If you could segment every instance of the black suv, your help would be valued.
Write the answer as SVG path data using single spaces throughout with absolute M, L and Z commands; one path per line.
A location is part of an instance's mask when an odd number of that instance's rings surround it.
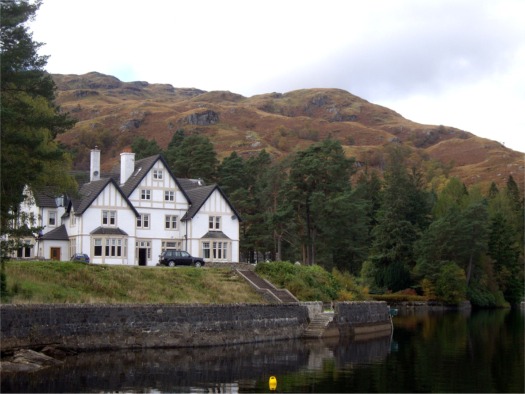
M 88 263 L 90 262 L 90 259 L 88 255 L 86 254 L 80 253 L 76 253 L 71 257 L 71 261 L 74 261 Z
M 166 249 L 159 257 L 159 265 L 165 265 L 171 267 L 178 265 L 189 265 L 193 266 L 198 267 L 204 266 L 205 262 L 202 258 L 196 257 L 191 256 L 188 252 L 179 250 L 171 249 Z

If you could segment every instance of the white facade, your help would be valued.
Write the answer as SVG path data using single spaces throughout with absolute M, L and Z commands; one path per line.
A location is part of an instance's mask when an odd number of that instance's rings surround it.
M 100 177 L 100 152 L 95 148 L 91 154 L 90 181 L 79 189 L 80 198 L 66 199 L 64 206 L 58 206 L 61 200 L 48 199 L 27 199 L 21 210 L 38 218 L 40 225 L 46 225 L 41 236 L 29 241 L 34 244 L 29 256 L 19 253 L 18 257 L 69 260 L 74 253 L 88 254 L 92 263 L 101 264 L 140 265 L 155 266 L 162 251 L 167 248 L 184 249 L 194 256 L 204 257 L 205 261 L 224 262 L 239 262 L 239 216 L 219 187 L 215 185 L 204 186 L 199 182 L 174 177 L 162 156 L 158 155 L 135 161 L 133 153 L 121 153 L 120 173 L 115 172 L 110 178 Z
M 191 249 L 200 251 L 198 255 L 212 261 L 221 261 L 228 258 L 230 255 L 239 256 L 239 242 L 229 243 L 228 239 L 232 240 L 238 239 L 239 229 L 239 221 L 237 215 L 217 188 L 212 192 L 199 211 L 194 217 L 191 236 L 192 242 Z M 215 238 L 215 234 L 220 232 L 227 237 L 221 238 Z

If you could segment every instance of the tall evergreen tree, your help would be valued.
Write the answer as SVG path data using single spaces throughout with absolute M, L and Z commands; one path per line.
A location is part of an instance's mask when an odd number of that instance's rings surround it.
M 339 142 L 329 139 L 313 145 L 303 151 L 297 152 L 291 164 L 289 179 L 288 195 L 293 204 L 300 225 L 299 230 L 302 237 L 303 262 L 307 264 L 315 264 L 319 231 L 321 224 L 322 213 L 327 207 L 326 202 L 338 194 L 342 193 L 350 187 L 350 177 L 353 170 L 352 166 L 353 160 L 347 159 Z
M 58 193 L 74 189 L 75 183 L 67 171 L 71 163 L 69 156 L 61 149 L 54 137 L 73 126 L 75 122 L 66 114 L 62 113 L 55 103 L 55 85 L 50 75 L 45 72 L 44 68 L 47 63 L 47 57 L 38 55 L 37 51 L 42 44 L 34 41 L 26 25 L 28 21 L 33 19 L 41 3 L 22 0 L 1 0 L 0 27 L 1 46 L 0 51 L 1 75 L 1 144 L 1 220 L 2 234 L 8 230 L 8 224 L 12 213 L 16 212 L 23 198 L 23 191 L 25 186 L 36 189 L 46 188 L 52 192 Z
M 166 152 L 166 160 L 177 177 L 186 178 L 200 178 L 207 182 L 213 182 L 216 178 L 216 172 L 218 163 L 217 156 L 213 145 L 209 139 L 205 136 L 197 134 L 186 136 L 176 133 Z
M 250 185 L 248 183 L 249 179 L 246 170 L 246 166 L 244 160 L 234 151 L 228 157 L 224 158 L 218 168 L 218 182 L 225 193 L 229 195 L 238 190 L 239 189 L 248 189 Z
M 0 230 L 1 245 L 0 252 L 1 273 L 0 292 L 3 299 L 6 295 L 6 280 L 4 266 L 4 261 L 18 245 L 20 237 L 33 235 L 31 225 L 27 223 L 21 224 L 18 209 L 24 198 L 23 190 L 26 186 L 34 190 L 45 188 L 50 192 L 56 194 L 74 190 L 75 182 L 67 171 L 71 164 L 70 159 L 55 141 L 57 135 L 73 126 L 74 122 L 55 105 L 55 83 L 44 70 L 48 57 L 38 55 L 38 49 L 42 44 L 34 41 L 25 23 L 33 19 L 42 2 L 37 1 L 33 3 L 25 0 L 0 0 L 0 91 L 1 95 L 0 108 L 1 131 L 0 140 Z
M 267 179 L 261 192 L 265 199 L 266 203 L 266 214 L 268 218 L 268 227 L 271 229 L 273 238 L 273 248 L 276 260 L 295 260 L 299 254 L 300 246 L 300 242 L 297 229 L 296 216 L 294 212 L 293 205 L 289 199 L 288 188 L 288 173 L 290 164 L 286 159 L 282 162 L 273 163 L 268 169 L 266 176 Z
M 364 173 L 360 174 L 356 183 L 354 193 L 357 198 L 367 201 L 367 214 L 370 225 L 370 231 L 377 223 L 377 213 L 381 205 L 381 197 L 382 183 L 376 171 L 370 171 L 366 170 Z
M 522 200 L 520 193 L 519 188 L 512 175 L 509 175 L 506 185 L 506 193 L 508 197 L 511 202 L 513 209 L 517 212 L 521 209 L 523 205 Z
M 488 254 L 491 258 L 493 262 L 493 274 L 507 301 L 512 304 L 517 304 L 522 300 L 525 288 L 523 256 L 523 216 L 515 211 L 516 206 L 515 201 L 510 193 L 499 193 L 489 200 L 489 211 L 490 221 L 488 245 Z
M 138 160 L 161 153 L 162 151 L 155 140 L 149 140 L 143 137 L 135 138 L 131 145 L 132 151 L 136 154 L 135 159 Z
M 410 285 L 410 270 L 415 264 L 413 245 L 428 222 L 430 209 L 429 194 L 423 190 L 421 181 L 417 171 L 407 172 L 407 152 L 400 146 L 391 146 L 389 152 L 389 162 L 385 175 L 384 188 L 382 194 L 381 205 L 377 217 L 377 224 L 371 232 L 374 238 L 371 258 L 376 268 L 377 275 L 376 280 L 378 286 L 388 288 L 395 292 Z

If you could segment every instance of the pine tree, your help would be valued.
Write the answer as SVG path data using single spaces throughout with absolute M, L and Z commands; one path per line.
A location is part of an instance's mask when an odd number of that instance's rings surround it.
M 131 145 L 132 151 L 136 154 L 135 159 L 138 160 L 161 153 L 162 151 L 155 140 L 148 140 L 143 137 L 138 137 L 134 139 Z
M 44 188 L 58 194 L 75 189 L 75 182 L 68 172 L 71 162 L 70 158 L 55 141 L 55 137 L 73 126 L 74 122 L 67 114 L 61 113 L 60 108 L 54 103 L 56 86 L 48 73 L 43 70 L 47 62 L 47 56 L 39 56 L 37 51 L 42 44 L 34 41 L 26 25 L 28 21 L 33 19 L 41 3 L 22 0 L 1 0 L 0 30 L 1 46 L 0 52 L 1 74 L 1 203 L 1 219 L 2 235 L 9 231 L 9 221 L 23 199 L 23 190 L 27 186 L 34 190 Z
M 288 199 L 292 202 L 296 216 L 302 245 L 303 262 L 307 264 L 316 264 L 317 245 L 321 243 L 317 238 L 321 235 L 319 231 L 323 225 L 323 213 L 327 207 L 327 202 L 348 190 L 350 186 L 350 177 L 353 171 L 353 160 L 347 159 L 339 142 L 329 139 L 319 143 L 315 144 L 303 151 L 297 152 L 291 164 L 288 189 Z
M 380 287 L 386 287 L 393 291 L 401 290 L 410 283 L 410 270 L 415 264 L 413 246 L 428 223 L 430 210 L 429 195 L 423 190 L 420 176 L 416 170 L 409 172 L 406 167 L 407 163 L 407 153 L 402 147 L 392 146 L 389 152 L 389 164 L 385 175 L 384 188 L 382 192 L 381 205 L 377 215 L 377 224 L 372 231 L 374 240 L 371 258 L 375 266 L 377 275 L 376 284 Z
M 33 19 L 41 3 L 22 0 L 1 0 L 0 25 L 0 89 L 1 94 L 0 179 L 0 237 L 2 238 L 0 255 L 1 267 L 0 290 L 3 299 L 6 294 L 6 281 L 4 269 L 4 261 L 14 249 L 18 247 L 18 239 L 23 236 L 31 236 L 31 224 L 14 225 L 15 219 L 20 224 L 18 209 L 24 198 L 23 192 L 26 186 L 34 190 L 42 189 L 45 185 L 47 190 L 56 194 L 71 191 L 75 188 L 75 180 L 66 172 L 71 163 L 70 159 L 55 141 L 55 137 L 73 126 L 74 122 L 55 105 L 55 85 L 51 77 L 43 70 L 47 62 L 47 56 L 39 56 L 37 51 L 43 44 L 33 41 L 25 23 Z M 21 233 L 25 228 L 26 234 Z
M 171 169 L 177 177 L 186 178 L 200 178 L 207 182 L 215 181 L 218 162 L 216 153 L 213 145 L 209 139 L 205 136 L 197 134 L 193 134 L 188 136 L 184 136 L 183 132 L 177 132 L 174 136 L 166 152 L 166 159 Z

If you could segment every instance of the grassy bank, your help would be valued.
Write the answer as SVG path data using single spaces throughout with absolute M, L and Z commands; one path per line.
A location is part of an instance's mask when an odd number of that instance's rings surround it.
M 88 265 L 82 263 L 64 262 L 40 262 L 10 261 L 5 263 L 5 270 L 7 277 L 7 299 L 3 298 L 3 302 L 19 303 L 191 303 L 214 304 L 241 303 L 266 303 L 242 278 L 228 268 L 205 268 L 197 269 L 190 267 L 169 268 L 165 267 L 139 267 Z

